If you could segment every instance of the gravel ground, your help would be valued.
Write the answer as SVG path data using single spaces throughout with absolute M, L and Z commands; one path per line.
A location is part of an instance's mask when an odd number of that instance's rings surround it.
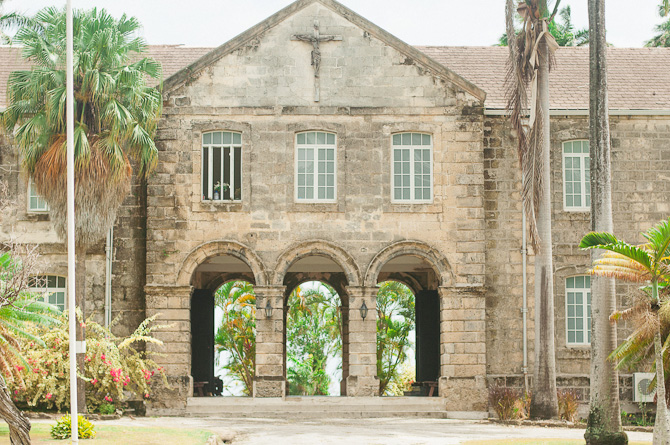
M 352 445 L 356 444 L 375 445 L 443 445 L 460 444 L 466 441 L 475 440 L 546 439 L 583 439 L 584 429 L 517 426 L 510 426 L 478 421 L 468 421 L 444 419 L 398 418 L 370 419 L 327 419 L 314 421 L 259 419 L 176 418 L 172 417 L 150 418 L 133 418 L 124 417 L 118 420 L 98 421 L 97 424 L 179 428 L 198 428 L 210 430 L 229 440 L 235 445 L 306 445 L 325 444 Z M 629 441 L 652 442 L 652 433 L 637 432 L 629 432 Z M 44 420 L 33 420 L 38 423 Z

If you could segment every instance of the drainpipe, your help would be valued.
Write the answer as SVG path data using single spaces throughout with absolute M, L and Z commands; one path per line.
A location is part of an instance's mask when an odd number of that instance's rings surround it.
M 112 263 L 113 241 L 113 228 L 110 228 L 107 234 L 105 251 L 106 255 L 105 280 L 105 311 L 104 316 L 105 328 L 110 326 L 112 318 L 112 300 L 111 296 L 112 286 Z
M 526 213 L 522 203 L 522 251 L 521 249 L 522 257 L 522 277 L 523 283 L 522 287 L 523 303 L 522 309 L 523 329 L 523 367 L 522 369 L 524 377 L 524 384 L 526 393 L 528 393 L 529 388 L 528 381 L 528 364 L 527 341 L 527 316 L 528 312 L 527 299 L 527 245 L 526 222 Z

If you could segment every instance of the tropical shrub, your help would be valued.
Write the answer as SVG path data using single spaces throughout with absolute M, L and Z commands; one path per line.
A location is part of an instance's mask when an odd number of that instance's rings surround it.
M 523 412 L 519 407 L 521 403 L 521 399 L 519 390 L 499 385 L 494 385 L 489 388 L 489 403 L 493 408 L 499 419 L 507 421 L 516 419 L 522 416 Z
M 167 380 L 163 371 L 146 353 L 136 349 L 139 345 L 147 342 L 161 344 L 159 340 L 153 338 L 152 332 L 161 326 L 150 326 L 156 317 L 151 317 L 141 323 L 134 333 L 127 337 L 116 337 L 109 329 L 89 320 L 86 323 L 88 329 L 85 371 L 87 407 L 90 412 L 96 411 L 101 404 L 117 406 L 129 397 L 149 399 L 150 395 L 150 385 L 154 376 L 162 377 L 163 383 L 167 386 Z M 24 353 L 28 366 L 18 366 L 18 370 L 22 372 L 22 381 L 14 378 L 9 385 L 16 403 L 23 406 L 61 410 L 69 407 L 69 393 L 68 328 L 67 315 L 63 315 L 60 325 L 46 331 L 41 331 L 35 327 L 35 332 L 39 332 L 46 347 L 31 341 L 24 345 Z
M 296 395 L 328 395 L 331 377 L 326 370 L 328 359 L 342 355 L 341 331 L 340 300 L 335 290 L 327 284 L 314 282 L 297 287 L 290 296 L 288 302 L 289 308 L 287 316 L 287 373 L 289 384 L 289 394 Z
M 256 332 L 255 311 L 256 299 L 252 284 L 242 281 L 229 282 L 220 287 L 215 294 L 215 304 L 223 312 L 222 323 L 218 328 L 215 337 L 215 341 L 218 363 L 228 372 L 228 376 L 232 381 L 242 383 L 245 395 L 251 395 L 253 390 L 253 381 L 255 370 Z
M 71 419 L 70 415 L 64 415 L 57 421 L 56 425 L 52 426 L 51 433 L 51 437 L 54 439 L 61 440 L 66 439 L 71 437 Z M 87 419 L 80 415 L 78 417 L 78 437 L 81 439 L 93 439 L 97 436 L 94 430 L 94 424 Z
M 575 390 L 571 389 L 560 389 L 557 393 L 558 400 L 559 414 L 559 418 L 570 422 L 574 422 L 577 414 L 577 410 L 579 405 L 579 399 L 578 395 Z
M 403 365 L 408 358 L 407 353 L 413 346 L 409 337 L 415 326 L 415 298 L 411 290 L 403 284 L 395 281 L 388 281 L 381 284 L 377 296 L 377 374 L 380 380 L 379 395 L 397 395 L 398 387 L 389 391 L 388 387 L 393 381 L 397 382 L 398 376 Z

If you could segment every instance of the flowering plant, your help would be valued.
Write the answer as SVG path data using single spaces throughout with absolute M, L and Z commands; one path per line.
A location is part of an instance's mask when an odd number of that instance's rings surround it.
M 136 349 L 138 343 L 162 343 L 152 336 L 152 332 L 161 326 L 151 325 L 156 316 L 144 320 L 137 329 L 128 337 L 117 337 L 108 329 L 90 320 L 86 321 L 87 333 L 87 344 L 84 374 L 86 382 L 86 398 L 88 411 L 93 412 L 102 404 L 118 405 L 129 397 L 144 398 L 150 393 L 150 387 L 154 376 L 162 378 L 163 382 L 167 387 L 167 380 L 163 370 L 146 353 Z M 68 321 L 65 313 L 61 324 L 39 334 L 47 347 L 31 342 L 27 343 L 23 349 L 29 366 L 20 368 L 23 382 L 13 378 L 8 381 L 15 403 L 43 409 L 61 409 L 69 407 Z

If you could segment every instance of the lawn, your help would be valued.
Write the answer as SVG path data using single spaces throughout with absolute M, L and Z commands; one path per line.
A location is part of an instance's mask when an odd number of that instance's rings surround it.
M 97 425 L 95 429 L 97 435 L 94 440 L 80 440 L 81 443 L 89 443 L 93 445 L 119 445 L 120 443 L 150 445 L 186 445 L 205 444 L 208 438 L 213 434 L 209 431 L 193 429 L 171 429 L 148 427 L 113 426 Z M 32 444 L 56 444 L 60 445 L 69 444 L 71 440 L 55 440 L 50 437 L 51 424 L 41 423 L 34 423 L 31 432 Z M 0 443 L 9 443 L 9 435 L 8 426 L 3 423 L 0 427 Z
M 464 445 L 500 445 L 508 444 L 521 445 L 584 445 L 584 439 L 573 439 L 575 440 L 567 439 L 510 439 L 508 440 L 492 440 L 472 441 L 464 442 Z M 651 442 L 629 442 L 629 445 L 651 445 Z

